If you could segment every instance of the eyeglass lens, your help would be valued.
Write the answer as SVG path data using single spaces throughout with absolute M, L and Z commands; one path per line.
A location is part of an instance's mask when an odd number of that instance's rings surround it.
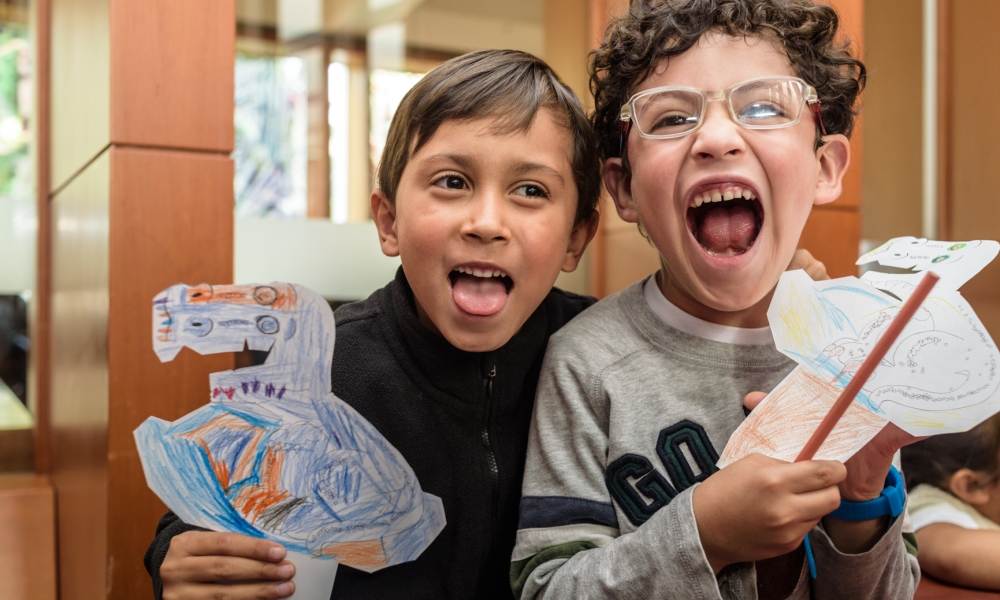
M 732 113 L 739 124 L 753 128 L 772 128 L 785 126 L 798 122 L 804 102 L 804 89 L 801 83 L 795 80 L 755 80 L 733 89 L 729 96 Z M 699 124 L 707 107 L 704 93 L 690 90 L 671 90 L 667 89 L 637 98 L 634 105 L 634 120 L 641 133 L 650 136 L 675 136 L 694 130 Z

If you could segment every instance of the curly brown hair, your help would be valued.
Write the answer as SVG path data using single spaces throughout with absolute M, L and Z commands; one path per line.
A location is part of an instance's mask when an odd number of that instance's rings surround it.
M 600 140 L 602 159 L 618 156 L 620 145 L 619 111 L 632 95 L 635 88 L 663 61 L 691 49 L 705 33 L 714 30 L 733 37 L 755 37 L 773 39 L 783 47 L 797 75 L 815 88 L 821 103 L 822 120 L 828 134 L 841 133 L 849 137 L 854 127 L 858 98 L 866 83 L 866 67 L 850 53 L 850 39 L 838 39 L 839 17 L 833 8 L 806 0 L 631 0 L 628 11 L 610 21 L 600 47 L 590 54 L 590 87 L 595 99 L 595 111 L 592 118 Z M 821 143 L 818 132 L 817 146 Z

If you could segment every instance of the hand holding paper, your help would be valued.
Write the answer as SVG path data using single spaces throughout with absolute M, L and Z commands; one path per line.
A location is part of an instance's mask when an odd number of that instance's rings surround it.
M 250 349 L 271 351 L 264 365 L 211 375 L 211 403 L 171 423 L 150 417 L 134 432 L 148 485 L 183 521 L 216 531 L 227 531 L 279 542 L 289 550 L 289 558 L 297 567 L 295 598 L 312 598 L 303 590 L 324 588 L 327 598 L 338 562 L 368 572 L 417 558 L 446 525 L 441 500 L 423 492 L 410 466 L 370 423 L 330 392 L 335 330 L 332 312 L 324 299 L 307 288 L 281 283 L 258 286 L 172 286 L 153 301 L 153 343 L 160 360 L 169 361 L 186 345 L 202 354 Z
M 1000 409 L 1000 353 L 971 308 L 956 289 L 997 255 L 997 242 L 934 242 L 905 238 L 892 241 L 858 261 L 884 257 L 893 264 L 933 271 L 942 279 L 862 386 L 861 391 L 817 453 L 816 458 L 845 461 L 868 442 L 890 421 L 916 436 L 967 430 Z M 778 283 L 768 315 L 777 348 L 800 364 L 734 432 L 718 464 L 723 467 L 754 451 L 792 461 L 898 314 L 902 302 L 913 292 L 922 273 L 868 273 L 860 280 L 852 277 L 814 283 L 802 272 L 786 272 Z M 899 246 L 930 248 L 926 255 L 900 257 Z M 935 261 L 939 247 L 954 254 Z

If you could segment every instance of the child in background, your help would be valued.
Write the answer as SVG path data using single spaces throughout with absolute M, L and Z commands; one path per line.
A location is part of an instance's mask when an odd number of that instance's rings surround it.
M 508 561 L 514 542 L 527 435 L 539 369 L 549 336 L 594 301 L 552 288 L 559 272 L 574 270 L 597 225 L 596 205 L 600 194 L 600 166 L 595 135 L 573 92 L 538 58 L 516 51 L 483 51 L 452 59 L 425 75 L 404 98 L 392 121 L 371 206 L 383 253 L 402 259 L 395 280 L 363 301 L 337 309 L 332 391 L 366 418 L 407 459 L 425 492 L 441 497 L 448 525 L 418 559 L 369 574 L 339 566 L 333 598 L 509 598 Z M 293 569 L 280 545 L 236 534 L 199 531 L 167 514 L 145 558 L 157 598 L 284 598 L 294 592 Z
M 530 437 L 511 581 L 519 598 L 912 598 L 919 575 L 917 562 L 904 545 L 901 515 L 876 501 L 886 485 L 894 453 L 912 438 L 891 424 L 845 465 L 834 461 L 784 462 L 755 454 L 717 471 L 718 453 L 744 418 L 743 399 L 751 391 L 772 389 L 796 364 L 775 349 L 766 315 L 772 292 L 792 256 L 812 206 L 837 199 L 849 160 L 855 102 L 865 82 L 865 69 L 838 37 L 838 17 L 832 8 L 805 0 L 638 0 L 611 23 L 591 65 L 591 85 L 596 104 L 594 119 L 605 161 L 604 182 L 623 220 L 639 224 L 661 256 L 660 272 L 591 307 L 551 338 L 542 370 Z M 809 534 L 817 578 L 810 580 L 803 538 Z M 867 512 L 873 499 L 881 510 Z
M 902 449 L 902 465 L 910 489 L 908 506 L 919 545 L 919 564 L 925 572 L 941 580 L 966 586 L 1000 590 L 1000 415 L 996 415 L 967 432 L 934 436 Z

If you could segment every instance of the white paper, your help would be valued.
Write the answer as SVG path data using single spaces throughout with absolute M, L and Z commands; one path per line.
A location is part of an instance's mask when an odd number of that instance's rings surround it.
M 910 269 L 915 272 L 932 271 L 942 279 L 936 286 L 944 289 L 957 290 L 993 260 L 1000 251 L 1000 243 L 990 240 L 977 240 L 962 242 L 939 241 L 907 236 L 892 239 L 860 257 L 855 264 L 861 265 L 877 262 L 882 266 L 903 269 Z
M 803 270 L 783 273 L 769 307 L 768 318 L 777 349 L 800 364 L 791 375 L 776 387 L 733 434 L 718 464 L 725 466 L 754 451 L 786 460 L 793 460 L 828 410 L 898 314 L 904 300 L 909 297 L 922 274 L 874 274 L 867 282 L 851 277 L 814 283 Z M 844 461 L 860 449 L 889 421 L 916 436 L 966 431 L 1000 410 L 1000 352 L 971 308 L 952 284 L 966 276 L 968 262 L 941 263 L 934 268 L 946 276 L 931 292 L 864 385 L 849 410 L 816 456 Z M 889 294 L 873 287 L 872 282 L 888 290 Z
M 293 578 L 296 588 L 289 600 L 330 600 L 338 565 L 337 561 L 324 559 L 304 554 L 289 552 L 285 558 L 296 566 L 296 573 Z
M 153 301 L 153 344 L 162 362 L 172 360 L 184 346 L 203 354 L 249 349 L 271 350 L 264 365 L 210 375 L 210 403 L 172 423 L 151 416 L 134 433 L 149 487 L 185 522 L 218 531 L 229 531 L 280 542 L 292 553 L 312 556 L 331 565 L 336 562 L 369 572 L 417 558 L 441 531 L 446 522 L 440 498 L 422 492 L 415 474 L 397 450 L 355 410 L 330 392 L 335 330 L 333 315 L 325 299 L 305 287 L 279 283 L 260 286 L 172 286 Z M 330 571 L 307 562 L 295 581 L 301 589 L 323 589 Z

